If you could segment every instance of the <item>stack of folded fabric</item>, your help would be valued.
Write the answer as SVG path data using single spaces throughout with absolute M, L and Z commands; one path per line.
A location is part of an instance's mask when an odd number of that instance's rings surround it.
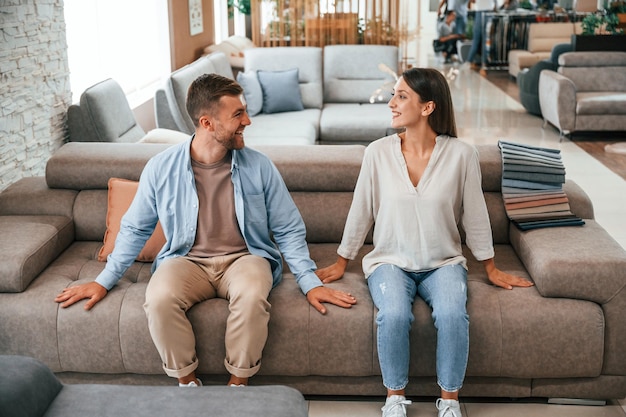
M 584 221 L 571 212 L 567 196 L 562 189 L 562 185 L 565 181 L 565 169 L 561 159 L 560 150 L 536 147 L 522 144 L 508 142 L 500 140 L 498 143 L 501 150 L 503 164 L 502 183 L 502 193 L 508 218 L 520 229 L 527 230 L 544 227 L 567 226 L 577 226 L 584 225 Z

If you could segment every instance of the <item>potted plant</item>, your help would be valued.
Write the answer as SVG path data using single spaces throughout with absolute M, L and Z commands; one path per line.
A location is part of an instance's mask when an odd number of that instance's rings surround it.
M 617 15 L 613 13 L 601 12 L 598 12 L 587 15 L 582 21 L 582 35 L 572 35 L 572 41 L 573 51 L 626 51 L 626 38 L 623 29 L 618 27 L 619 23 Z

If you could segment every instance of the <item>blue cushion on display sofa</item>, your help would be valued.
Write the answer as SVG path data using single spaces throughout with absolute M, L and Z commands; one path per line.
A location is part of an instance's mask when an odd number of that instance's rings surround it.
M 270 71 L 258 70 L 257 74 L 263 93 L 263 113 L 275 113 L 291 111 L 299 111 L 304 109 L 299 86 L 299 73 L 298 68 L 294 68 L 283 71 Z

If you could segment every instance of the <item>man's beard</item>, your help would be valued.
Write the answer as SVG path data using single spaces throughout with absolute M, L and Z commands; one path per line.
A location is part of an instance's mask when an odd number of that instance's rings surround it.
M 231 134 L 226 135 L 223 131 L 219 131 L 221 132 L 217 132 L 215 140 L 223 146 L 228 150 L 233 150 L 242 149 L 245 145 L 243 138 L 243 132 L 241 138 L 234 132 Z

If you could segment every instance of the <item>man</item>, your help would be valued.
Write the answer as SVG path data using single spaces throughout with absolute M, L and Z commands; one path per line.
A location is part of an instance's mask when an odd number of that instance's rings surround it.
M 445 6 L 446 11 L 454 11 L 456 15 L 455 16 L 455 33 L 465 37 L 468 12 L 469 7 L 471 7 L 471 3 L 470 0 L 441 0 L 441 1 L 438 7 L 438 17 L 441 13 Z
M 123 218 L 114 251 L 109 255 L 105 269 L 93 282 L 64 289 L 55 299 L 65 308 L 83 299 L 88 299 L 84 309 L 89 310 L 106 295 L 133 262 L 160 220 L 167 241 L 153 264 L 153 273 L 146 291 L 145 309 L 152 338 L 161 357 L 166 374 L 178 379 L 180 386 L 201 386 L 195 374 L 198 363 L 195 350 L 195 336 L 185 312 L 196 303 L 215 297 L 228 299 L 230 312 L 227 322 L 225 341 L 226 352 L 225 367 L 231 375 L 228 384 L 232 386 L 247 385 L 249 378 L 259 371 L 262 351 L 267 338 L 270 305 L 267 300 L 271 288 L 280 282 L 282 274 L 281 253 L 311 305 L 323 314 L 327 311 L 321 303 L 328 302 L 348 309 L 357 300 L 349 294 L 325 287 L 315 274 L 316 266 L 309 256 L 303 221 L 277 169 L 266 156 L 245 146 L 243 131 L 250 123 L 241 86 L 232 80 L 215 74 L 206 74 L 197 78 L 188 89 L 187 110 L 195 125 L 195 134 L 186 142 L 171 147 L 152 158 L 143 170 L 135 199 Z
M 438 22 L 437 27 L 438 37 L 436 45 L 436 49 L 442 52 L 442 53 L 445 58 L 445 63 L 449 63 L 454 59 L 456 59 L 457 50 L 456 41 L 465 37 L 454 32 L 455 26 L 456 12 L 453 10 L 446 10 L 444 20 Z

